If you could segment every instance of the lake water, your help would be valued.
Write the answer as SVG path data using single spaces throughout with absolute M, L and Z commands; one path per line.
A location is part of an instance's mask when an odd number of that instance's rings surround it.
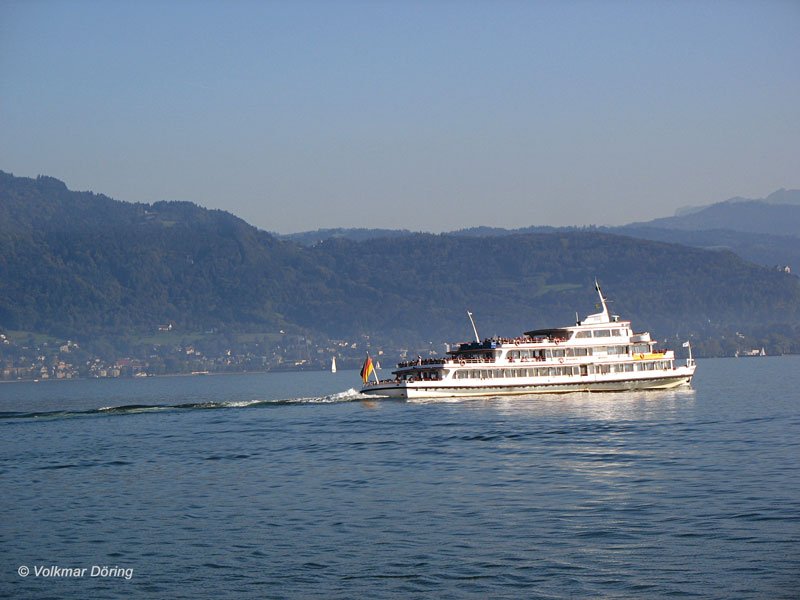
M 0 384 L 0 597 L 29 598 L 698 598 L 799 598 L 800 581 L 800 357 L 700 360 L 693 390 L 418 402 L 364 400 L 354 392 L 358 373 L 295 373 Z

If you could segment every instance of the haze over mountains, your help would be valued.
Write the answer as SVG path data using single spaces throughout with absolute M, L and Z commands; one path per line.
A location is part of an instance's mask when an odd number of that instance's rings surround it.
M 781 189 L 762 199 L 733 198 L 725 201 L 700 207 L 689 207 L 678 210 L 676 215 L 617 227 L 584 227 L 579 230 L 599 231 L 714 250 L 729 250 L 746 259 L 764 266 L 800 266 L 800 190 Z M 360 241 L 367 239 L 411 234 L 409 230 L 323 229 L 280 236 L 307 245 L 331 238 L 345 238 Z M 530 233 L 551 233 L 576 230 L 570 227 L 531 226 L 513 230 L 487 227 L 476 227 L 452 232 L 453 235 L 478 237 Z
M 477 229 L 440 235 L 370 230 L 340 230 L 279 237 L 257 229 L 225 211 L 204 209 L 188 202 L 128 203 L 91 193 L 69 191 L 62 182 L 48 177 L 20 178 L 0 171 L 0 330 L 41 332 L 88 341 L 95 337 L 126 340 L 148 336 L 166 322 L 185 334 L 275 333 L 282 332 L 341 339 L 369 336 L 373 343 L 395 348 L 470 338 L 465 309 L 474 311 L 482 335 L 514 335 L 528 328 L 564 325 L 594 309 L 593 279 L 597 276 L 614 302 L 611 309 L 658 336 L 675 340 L 691 336 L 710 354 L 727 352 L 727 343 L 738 334 L 791 351 L 800 348 L 800 279 L 775 269 L 773 265 L 791 263 L 792 251 L 800 256 L 795 204 L 754 203 L 766 210 L 753 219 L 749 201 L 722 203 L 733 210 L 726 212 L 716 205 L 669 220 L 612 229 L 531 228 L 515 231 Z M 740 228 L 708 231 L 690 228 L 690 223 L 736 223 Z M 780 210 L 783 235 L 766 235 L 758 230 L 779 217 Z M 749 261 L 729 251 L 688 247 L 705 245 L 749 251 Z M 750 258 L 760 252 L 767 262 Z
M 722 229 L 734 231 L 778 235 L 800 236 L 800 190 L 779 189 L 761 200 L 736 197 L 720 202 L 697 207 L 685 207 L 677 210 L 675 216 L 658 218 L 650 221 L 633 223 L 620 227 L 599 227 L 607 231 L 648 228 L 691 230 L 711 230 Z M 345 237 L 361 240 L 371 237 L 383 237 L 411 232 L 407 230 L 361 229 L 325 229 L 281 236 L 305 243 L 330 237 Z M 544 232 L 570 228 L 557 228 L 546 226 L 532 226 L 511 230 L 502 228 L 476 227 L 452 232 L 467 235 L 500 235 L 512 232 L 519 233 Z
M 797 236 L 800 231 L 800 190 L 786 190 L 782 189 L 761 200 L 735 198 L 707 206 L 689 210 L 683 209 L 674 216 L 656 219 L 645 223 L 634 223 L 632 227 L 645 225 L 654 228 L 689 230 L 711 230 L 720 229 L 761 234 Z

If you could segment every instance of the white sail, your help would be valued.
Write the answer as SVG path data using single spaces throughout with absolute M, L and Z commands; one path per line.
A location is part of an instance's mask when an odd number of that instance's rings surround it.
M 335 357 L 332 357 L 331 366 L 331 373 L 336 373 L 337 369 L 336 368 L 336 361 Z

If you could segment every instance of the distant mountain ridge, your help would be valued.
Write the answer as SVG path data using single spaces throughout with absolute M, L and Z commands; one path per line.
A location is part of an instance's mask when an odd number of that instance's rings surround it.
M 674 216 L 683 216 L 701 211 L 715 204 L 719 204 L 743 202 L 764 202 L 768 204 L 800 205 L 800 190 L 788 189 L 781 188 L 764 198 L 759 199 L 739 197 L 734 197 L 719 203 L 715 203 L 699 206 L 690 206 L 679 208 L 676 212 Z
M 774 235 L 788 235 L 800 237 L 800 204 L 775 204 L 760 200 L 732 200 L 709 206 L 693 212 L 683 213 L 677 216 L 660 218 L 642 223 L 632 223 L 631 227 L 646 226 L 659 229 L 675 229 L 701 231 L 706 230 L 725 230 Z
M 293 241 L 305 246 L 312 246 L 325 240 L 340 238 L 344 238 L 356 241 L 363 241 L 378 238 L 387 238 L 398 237 L 412 234 L 412 232 L 405 229 L 399 230 L 359 228 L 330 228 L 287 234 L 273 234 L 282 239 Z
M 654 229 L 675 229 L 699 231 L 724 230 L 759 234 L 800 236 L 800 190 L 779 189 L 761 200 L 736 197 L 724 201 L 696 207 L 685 207 L 677 210 L 675 215 L 616 227 L 602 226 L 563 227 L 545 226 L 530 226 L 512 229 L 497 227 L 479 226 L 446 232 L 450 234 L 476 237 L 506 235 L 513 233 L 550 233 L 558 231 L 587 230 L 620 231 L 625 229 L 638 230 L 643 228 Z M 343 238 L 359 241 L 383 237 L 392 237 L 411 234 L 410 230 L 369 229 L 359 228 L 336 228 L 277 235 L 284 239 L 290 239 L 308 246 L 329 238 Z
M 446 235 L 473 237 L 493 237 L 527 233 L 586 232 L 602 232 L 633 236 L 642 239 L 675 243 L 706 249 L 727 249 L 746 259 L 768 267 L 790 266 L 800 273 L 800 190 L 780 189 L 763 199 L 755 200 L 738 197 L 710 205 L 680 209 L 676 215 L 617 227 L 599 227 L 595 226 L 571 227 L 534 226 L 513 229 L 480 226 L 450 232 Z M 389 237 L 386 230 L 358 230 L 338 229 L 299 233 L 280 237 L 308 244 L 311 239 L 314 244 L 334 236 L 342 239 L 361 240 Z M 410 235 L 409 231 L 389 231 L 391 236 Z
M 605 230 L 647 239 L 673 242 L 704 248 L 726 248 L 747 259 L 766 266 L 791 267 L 796 271 L 800 271 L 800 190 L 779 189 L 763 199 L 750 199 L 738 197 L 705 206 L 681 209 L 672 217 L 667 217 Z

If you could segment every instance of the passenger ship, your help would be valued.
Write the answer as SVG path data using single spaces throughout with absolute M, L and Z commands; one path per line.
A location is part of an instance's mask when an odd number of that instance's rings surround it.
M 445 358 L 432 358 L 398 363 L 394 379 L 365 381 L 360 393 L 371 395 L 402 398 L 430 398 L 513 395 L 523 394 L 667 389 L 690 385 L 696 367 L 688 341 L 682 345 L 689 348 L 689 358 L 681 365 L 677 365 L 673 350 L 656 350 L 649 333 L 634 333 L 630 321 L 620 321 L 618 315 L 609 315 L 606 300 L 599 286 L 594 282 L 603 311 L 588 316 L 573 326 L 529 331 L 517 338 L 494 338 L 481 341 L 469 312 L 476 341 L 458 344 L 454 349 L 449 349 Z M 362 370 L 365 379 L 375 371 L 371 368 Z

